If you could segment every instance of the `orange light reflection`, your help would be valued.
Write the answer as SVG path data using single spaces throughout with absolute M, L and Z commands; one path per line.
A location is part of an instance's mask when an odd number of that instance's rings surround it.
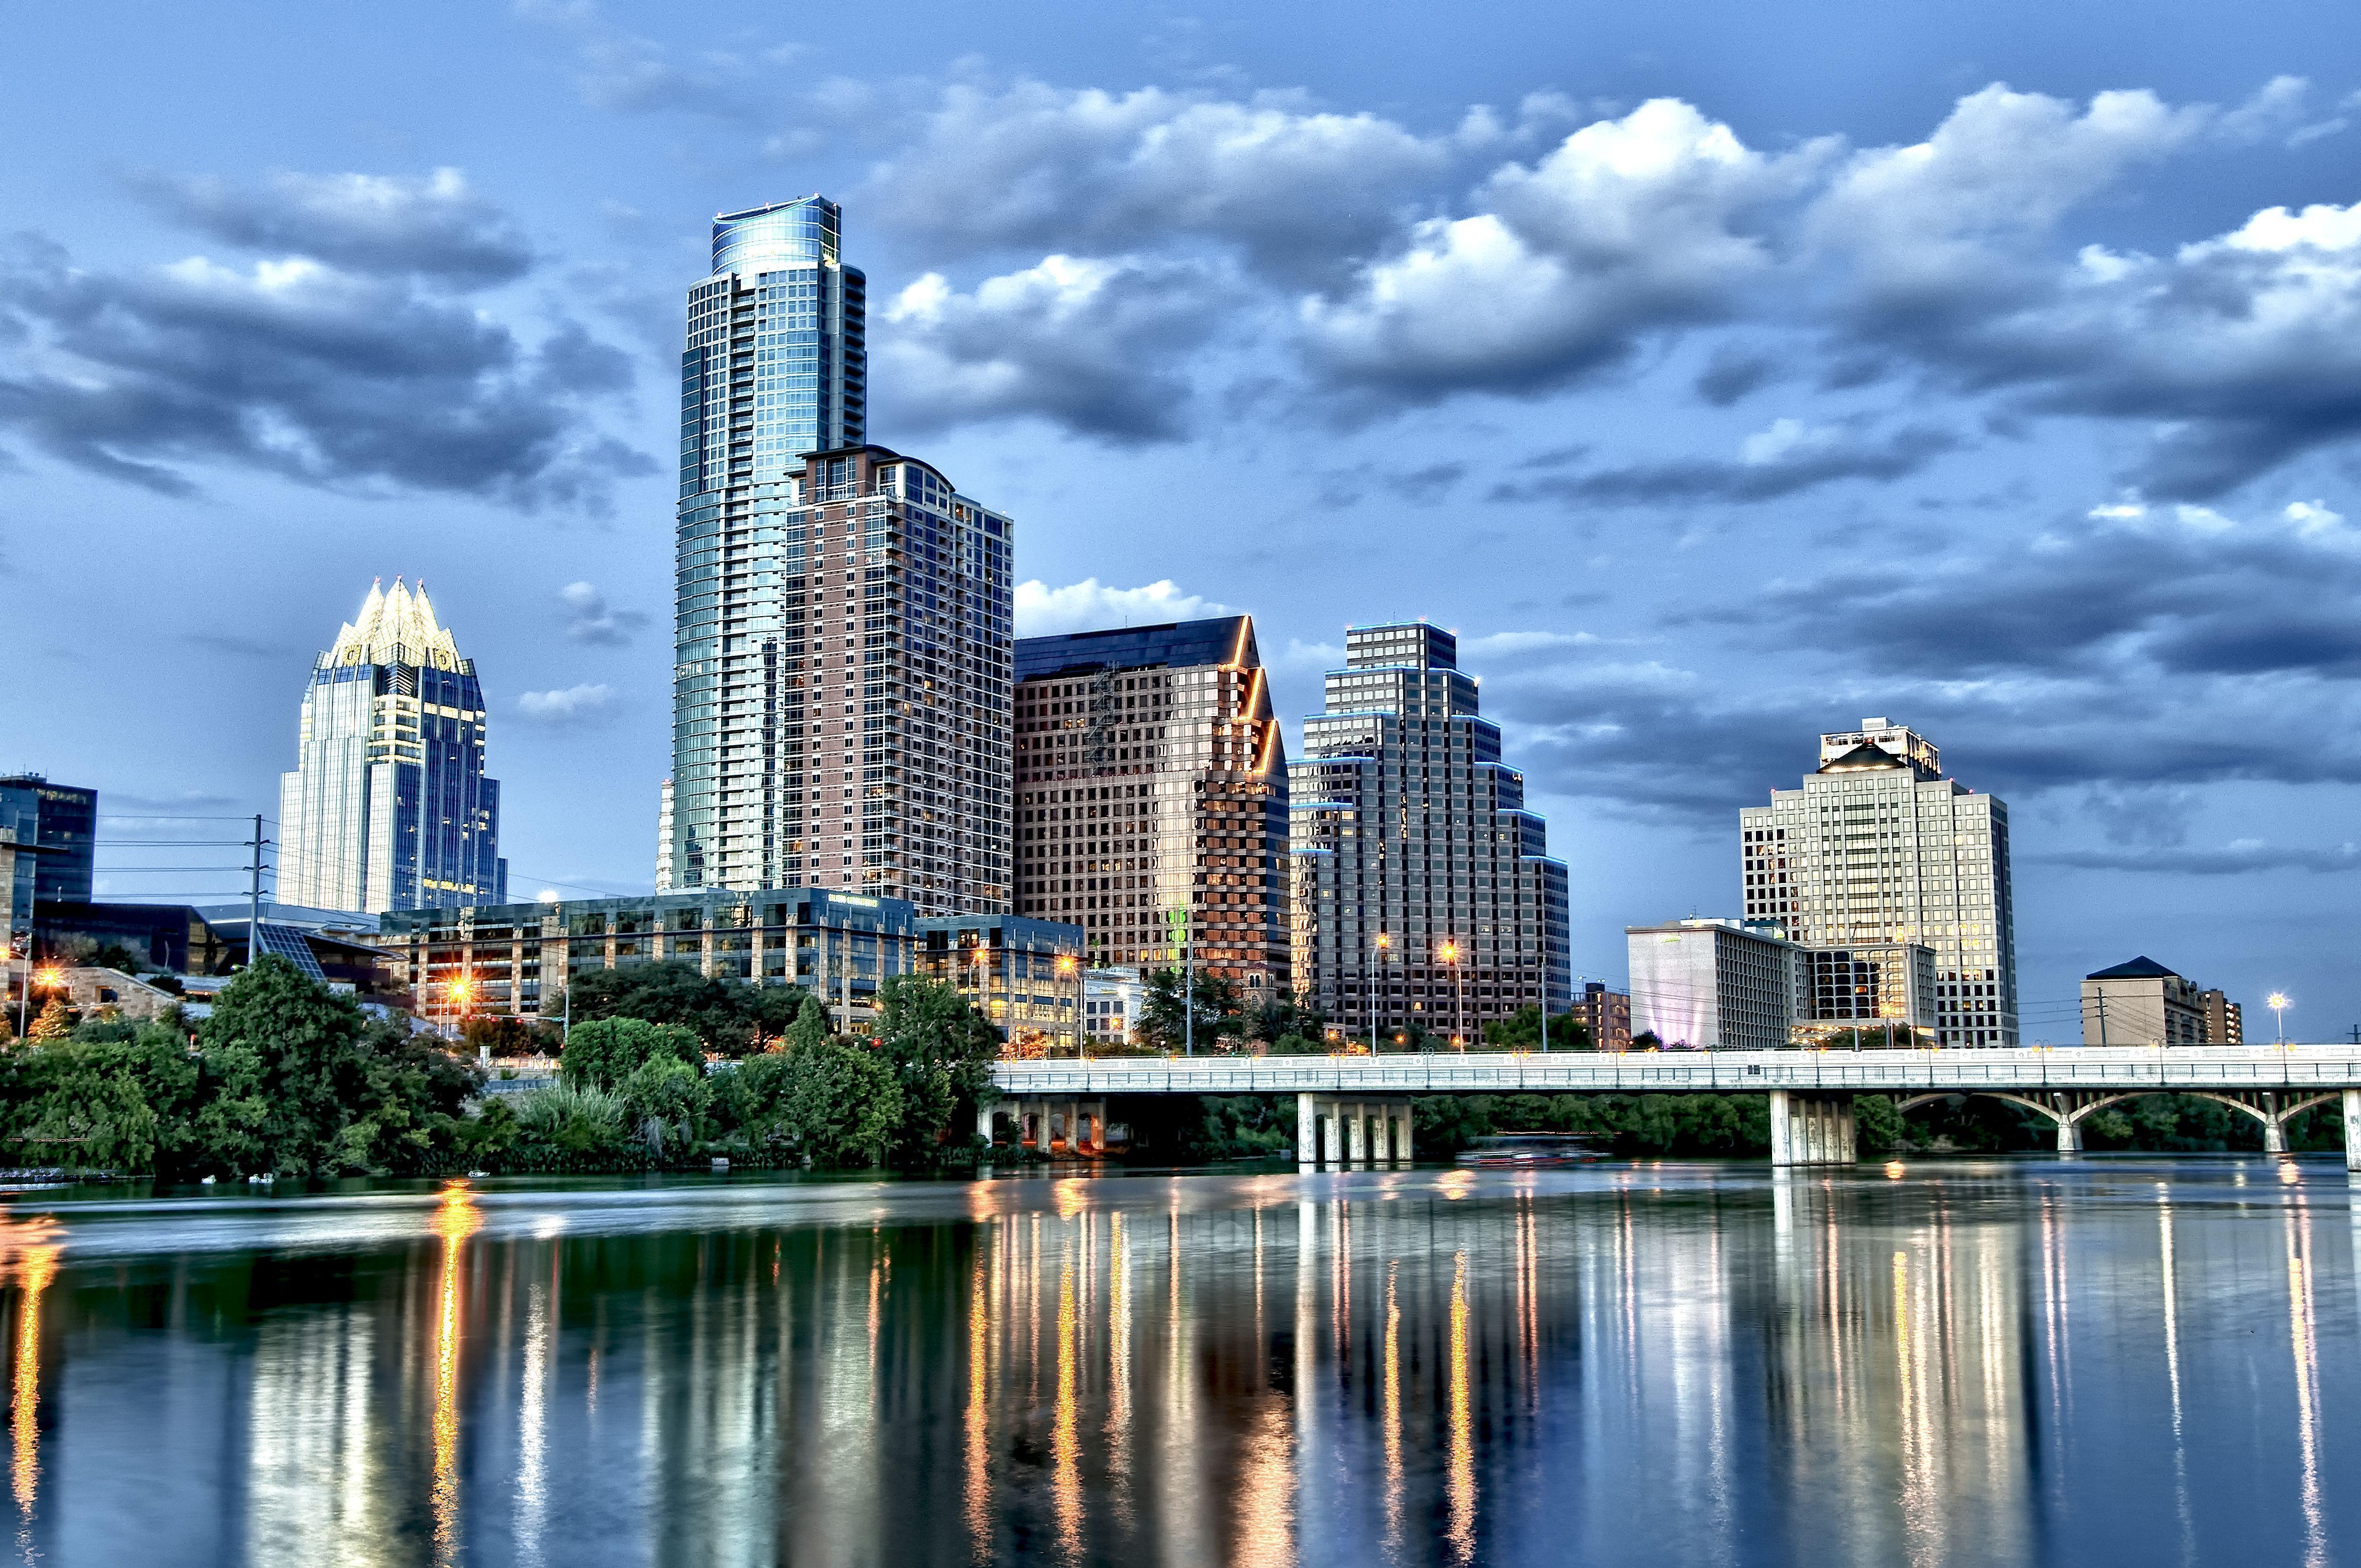
M 465 1240 L 484 1223 L 465 1184 L 446 1186 L 430 1227 L 444 1244 L 438 1287 L 434 1357 L 435 1375 L 433 1420 L 434 1470 L 431 1496 L 436 1563 L 452 1564 L 459 1560 L 457 1446 L 459 1416 L 457 1409 L 459 1358 L 463 1326 L 461 1309 L 461 1266 Z

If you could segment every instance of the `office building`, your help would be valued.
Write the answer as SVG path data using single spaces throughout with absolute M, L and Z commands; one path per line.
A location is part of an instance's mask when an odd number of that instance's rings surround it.
M 1038 1055 L 1075 1047 L 1084 986 L 1084 933 L 1075 925 L 1007 915 L 921 916 L 915 955 L 918 973 L 954 983 L 962 997 L 983 1012 L 999 1029 L 1015 1055 Z
M 1872 717 L 1857 730 L 1822 734 L 1819 766 L 1798 789 L 1771 791 L 1770 805 L 1741 810 L 1744 909 L 1748 918 L 1777 921 L 1799 945 L 1833 948 L 1900 942 L 1926 946 L 1936 955 L 1934 1025 L 1939 1045 L 2015 1045 L 2019 1037 L 2007 807 L 1943 775 L 1936 746 L 1906 728 Z
M 1017 907 L 1025 913 L 1083 927 L 1093 964 L 1169 967 L 1181 960 L 1170 914 L 1185 910 L 1198 970 L 1236 983 L 1248 1003 L 1269 1002 L 1291 991 L 1290 942 L 1284 883 L 1288 826 L 1286 756 L 1248 616 L 1021 640 L 1016 653 Z
M 423 583 L 413 591 L 399 578 L 390 594 L 374 584 L 357 619 L 316 661 L 302 705 L 297 767 L 281 775 L 276 897 L 291 905 L 366 913 L 503 902 L 508 867 L 498 852 L 500 785 L 486 774 L 486 705 L 474 664 L 459 653 L 452 634 L 439 624 Z
M 1856 947 L 1804 948 L 1805 981 L 1799 1017 L 1806 1041 L 1848 1032 L 1859 1037 L 1882 1027 L 1887 1029 L 1898 1047 L 1933 1043 L 1916 1036 L 1916 1030 L 1934 1031 L 1940 1014 L 1934 950 L 1917 942 L 1864 943 Z
M 560 1019 L 569 977 L 588 970 L 663 961 L 688 962 L 708 977 L 767 984 L 796 984 L 825 1001 L 839 1028 L 865 1028 L 873 1019 L 879 984 L 901 974 L 918 973 L 951 979 L 1005 1030 L 1044 1036 L 1073 1029 L 1072 985 L 1059 984 L 1059 959 L 1072 967 L 1082 935 L 1071 927 L 1005 917 L 926 917 L 906 901 L 805 888 L 766 891 L 714 890 L 393 914 L 382 918 L 379 941 L 397 979 L 411 988 L 419 1014 L 448 1026 L 468 1014 Z
M 1348 628 L 1345 667 L 1324 676 L 1324 711 L 1304 720 L 1305 757 L 1289 771 L 1300 995 L 1352 1038 L 1419 1030 L 1467 1045 L 1480 1040 L 1483 1024 L 1533 1006 L 1562 1014 L 1571 1005 L 1565 863 L 1547 857 L 1544 820 L 1524 808 L 1522 774 L 1502 764 L 1499 727 L 1479 716 L 1477 683 L 1457 668 L 1455 637 L 1421 620 Z
M 1084 979 L 1084 1033 L 1093 1042 L 1104 1045 L 1127 1044 L 1144 1019 L 1148 988 L 1142 970 L 1131 966 L 1116 966 L 1089 970 Z
M 2087 975 L 2081 986 L 2082 1041 L 2090 1045 L 2172 1046 L 2244 1043 L 2239 1004 L 2228 1002 L 2222 991 L 2207 991 L 2144 955 Z
M 20 855 L 15 874 L 25 882 L 23 907 L 29 909 L 33 901 L 65 900 L 87 901 L 93 897 L 97 794 L 94 789 L 53 784 L 42 774 L 27 773 L 0 777 L 0 827 L 16 828 Z
M 1659 926 L 1626 927 L 1634 1035 L 1652 1034 L 1664 1048 L 1778 1049 L 1790 1045 L 1794 1025 L 1806 1009 L 1806 954 L 1768 923 L 1723 918 L 1691 918 Z
M 1587 981 L 1575 993 L 1572 1011 L 1587 1029 L 1593 1047 L 1601 1051 L 1619 1052 L 1630 1050 L 1632 1032 L 1631 994 L 1615 991 L 1601 981 Z

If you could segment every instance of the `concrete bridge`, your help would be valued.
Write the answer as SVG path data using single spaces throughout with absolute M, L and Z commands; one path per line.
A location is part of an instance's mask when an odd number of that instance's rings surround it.
M 2084 1121 L 2099 1109 L 2139 1095 L 2167 1092 L 2210 1098 L 2259 1121 L 2268 1152 L 2285 1152 L 2285 1124 L 2296 1114 L 2334 1100 L 2341 1103 L 2349 1169 L 2361 1170 L 2361 1044 L 2227 1047 L 1954 1048 L 1932 1050 L 1813 1050 L 1632 1053 L 1434 1053 L 1302 1057 L 1230 1056 L 1003 1059 L 994 1070 L 1002 1102 L 982 1108 L 979 1131 L 1086 1155 L 1110 1146 L 1105 1102 L 1111 1097 L 1152 1094 L 1296 1094 L 1299 1155 L 1307 1161 L 1410 1158 L 1410 1098 L 1442 1093 L 1763 1092 L 1770 1098 L 1773 1164 L 1782 1167 L 1851 1163 L 1854 1158 L 1853 1096 L 1885 1093 L 1904 1111 L 1960 1093 L 1988 1095 L 2026 1107 L 2054 1123 L 2059 1152 L 2079 1151 Z

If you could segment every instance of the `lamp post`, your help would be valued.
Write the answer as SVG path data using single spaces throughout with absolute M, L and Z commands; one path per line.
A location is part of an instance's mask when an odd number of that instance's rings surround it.
M 1078 961 L 1073 955 L 1061 954 L 1056 958 L 1054 968 L 1060 977 L 1074 976 L 1076 1001 L 1073 1016 L 1073 1032 L 1075 1054 L 1078 1060 L 1081 1056 L 1082 987 Z
M 464 1028 L 468 1005 L 474 995 L 474 984 L 471 979 L 463 974 L 446 984 L 446 999 L 456 1010 L 456 1029 L 455 1037 L 464 1039 Z M 488 1057 L 489 1046 L 481 1048 L 480 1054 Z
M 2283 992 L 2274 992 L 2268 996 L 2267 1003 L 2274 1012 L 2277 1024 L 2278 1043 L 2283 1047 L 2285 1043 L 2284 1027 L 2284 1012 L 2291 1003 L 2291 999 Z
M 20 997 L 18 1036 L 24 1039 L 27 1030 L 27 1010 L 30 994 L 35 986 L 54 991 L 63 982 L 63 970 L 54 963 L 27 971 L 24 991 Z
M 1465 1051 L 1466 1047 L 1464 1034 L 1464 974 L 1459 966 L 1459 949 L 1455 941 L 1446 940 L 1437 951 L 1439 959 L 1451 969 L 1454 978 L 1455 994 L 1454 1048 Z
M 1370 1035 L 1372 1056 L 1378 1053 L 1379 1033 L 1382 1025 L 1375 995 L 1369 992 L 1368 982 L 1365 977 L 1365 1005 Z M 1378 978 L 1385 979 L 1386 966 L 1389 959 L 1390 938 L 1389 933 L 1381 931 L 1375 936 L 1375 945 L 1378 954 Z

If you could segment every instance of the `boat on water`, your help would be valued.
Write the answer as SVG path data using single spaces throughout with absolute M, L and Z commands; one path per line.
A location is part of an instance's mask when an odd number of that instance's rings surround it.
M 1480 1136 L 1457 1156 L 1458 1164 L 1491 1168 L 1545 1168 L 1595 1163 L 1609 1157 L 1609 1139 L 1602 1135 L 1540 1132 L 1512 1132 Z

